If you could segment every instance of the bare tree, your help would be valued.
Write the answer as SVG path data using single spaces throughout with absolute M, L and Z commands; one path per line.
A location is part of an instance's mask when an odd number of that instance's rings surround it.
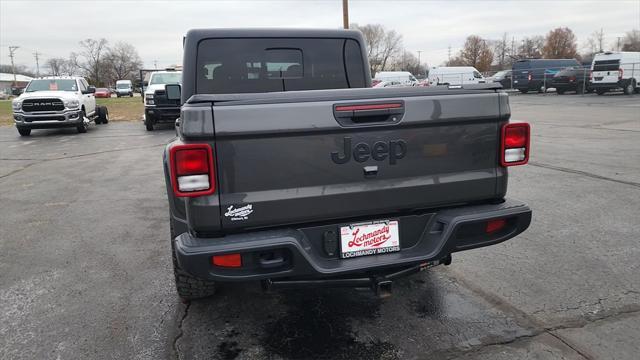
M 623 42 L 622 51 L 640 51 L 640 30 L 636 29 L 634 29 L 628 32 L 627 32 L 623 40 Z
M 98 85 L 104 84 L 101 77 L 102 71 L 101 63 L 106 52 L 108 43 L 106 39 L 102 38 L 100 39 L 86 39 L 79 42 L 82 49 L 77 55 L 75 63 L 84 73 L 85 76 L 89 78 L 89 81 Z
M 362 32 L 367 48 L 368 56 L 370 64 L 372 77 L 377 72 L 387 70 L 392 63 L 392 59 L 400 53 L 402 48 L 402 36 L 393 30 L 388 30 L 379 24 L 369 24 L 361 26 L 357 24 L 352 24 L 350 28 L 358 30 Z
M 542 50 L 545 41 L 544 37 L 540 36 L 534 36 L 532 37 L 525 37 L 521 42 L 521 44 L 518 48 L 518 52 L 517 57 L 521 59 L 528 58 L 541 58 L 542 54 Z
M 389 70 L 403 71 L 407 71 L 415 75 L 424 74 L 426 73 L 426 67 L 419 63 L 417 56 L 410 52 L 404 51 L 401 54 L 393 58 L 390 64 L 387 68 Z
M 123 42 L 119 42 L 109 49 L 102 62 L 103 68 L 103 80 L 112 83 L 120 79 L 134 79 L 134 72 L 142 67 L 142 62 L 136 49 L 130 44 Z
M 493 51 L 495 55 L 497 63 L 498 68 L 501 69 L 510 68 L 511 62 L 511 57 L 509 56 L 511 51 L 511 46 L 508 42 L 508 33 L 504 32 L 502 38 L 496 41 L 492 42 L 493 46 Z
M 548 59 L 557 59 L 574 58 L 578 57 L 576 36 L 574 34 L 570 29 L 565 27 L 566 28 L 557 28 L 549 32 L 546 37 L 544 46 L 542 50 L 543 56 Z
M 594 31 L 587 40 L 584 47 L 586 51 L 586 55 L 592 56 L 593 54 L 598 53 L 604 51 L 604 32 L 602 28 L 598 31 Z
M 63 58 L 51 58 L 46 61 L 46 65 L 49 69 L 49 71 L 50 75 L 57 76 L 63 75 L 66 66 L 67 60 Z
M 460 52 L 459 57 L 466 66 L 472 66 L 482 72 L 489 70 L 493 61 L 493 53 L 487 41 L 476 35 L 472 35 L 466 38 L 464 47 Z

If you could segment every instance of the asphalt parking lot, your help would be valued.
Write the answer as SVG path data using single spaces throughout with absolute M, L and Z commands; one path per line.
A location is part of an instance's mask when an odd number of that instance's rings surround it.
M 162 147 L 175 135 L 172 128 L 148 133 L 139 121 L 93 126 L 86 135 L 71 129 L 33 131 L 32 137 L 20 138 L 13 127 L 0 127 L 0 359 L 311 359 L 518 359 L 636 359 L 640 334 L 640 121 L 640 95 L 512 95 L 512 119 L 531 122 L 533 135 L 531 165 L 512 169 L 508 196 L 526 201 L 535 210 L 532 225 L 523 235 L 499 245 L 454 255 L 452 266 L 442 266 L 394 283 L 394 296 L 380 300 L 367 291 L 316 289 L 262 293 L 259 284 L 227 286 L 213 299 L 181 304 L 174 292 L 170 253 L 167 204 L 161 166 Z

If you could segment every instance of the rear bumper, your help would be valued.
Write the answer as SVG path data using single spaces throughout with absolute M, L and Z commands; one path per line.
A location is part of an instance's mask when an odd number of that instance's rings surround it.
M 339 250 L 330 257 L 326 251 L 322 236 L 327 230 L 339 233 L 338 228 L 348 223 L 315 226 L 297 229 L 290 228 L 229 235 L 219 238 L 199 238 L 185 232 L 174 239 L 175 254 L 180 267 L 195 277 L 218 281 L 237 281 L 288 278 L 328 278 L 363 273 L 369 273 L 391 268 L 441 260 L 455 252 L 496 244 L 512 238 L 526 230 L 531 220 L 531 210 L 525 203 L 506 199 L 503 203 L 450 208 L 432 212 L 396 217 L 400 222 L 401 251 L 392 253 L 345 259 L 339 258 Z M 212 265 L 211 256 L 241 253 L 243 267 L 238 268 L 225 268 Z M 501 230 L 488 235 L 483 231 L 487 220 L 507 219 L 507 226 Z
M 616 82 L 594 82 L 591 84 L 591 88 L 598 90 L 604 90 L 621 89 L 625 87 L 628 83 L 628 81 L 626 80 L 620 80 Z

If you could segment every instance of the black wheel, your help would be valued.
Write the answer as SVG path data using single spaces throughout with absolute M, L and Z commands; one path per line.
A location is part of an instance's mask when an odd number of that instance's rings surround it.
M 117 98 L 120 98 L 122 96 L 119 94 L 117 94 Z
M 562 95 L 564 94 L 566 90 L 564 89 L 556 89 L 557 94 Z
M 601 89 L 597 89 L 596 91 L 597 95 L 602 95 L 607 92 L 605 91 L 607 90 Z
M 133 93 L 130 93 L 129 96 L 132 97 L 133 97 Z
M 631 80 L 627 82 L 627 84 L 624 88 L 624 94 L 627 95 L 631 95 L 634 93 L 635 87 L 635 82 L 632 78 Z
M 86 116 L 85 114 L 85 110 L 82 110 L 80 114 L 81 124 L 77 126 L 77 129 L 78 133 L 86 133 L 88 125 L 87 124 L 84 120 Z
M 545 87 L 541 85 L 538 89 L 537 92 L 540 93 L 544 93 L 546 92 L 546 88 Z
M 96 124 L 107 124 L 109 121 L 108 109 L 107 108 L 103 106 L 98 106 L 100 107 L 96 107 L 97 116 L 95 120 Z
M 31 132 L 31 129 L 29 128 L 22 128 L 18 127 L 17 129 L 20 135 L 23 136 L 29 136 Z
M 582 84 L 578 84 L 576 88 L 576 93 L 578 94 L 582 94 L 584 93 L 584 89 Z
M 180 298 L 184 301 L 188 301 L 213 296 L 216 291 L 216 286 L 214 282 L 208 281 L 193 277 L 182 269 L 177 261 L 175 254 L 175 247 L 174 242 L 175 236 L 172 225 L 170 225 L 172 258 L 175 280 L 176 290 Z
M 153 131 L 154 128 L 152 123 L 147 121 L 145 121 L 145 126 L 147 131 Z
M 528 89 L 519 89 L 519 90 L 522 94 L 526 94 L 528 93 Z

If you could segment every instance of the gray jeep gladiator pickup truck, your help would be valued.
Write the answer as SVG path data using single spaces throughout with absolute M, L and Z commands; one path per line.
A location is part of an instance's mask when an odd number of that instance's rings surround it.
M 177 292 L 185 300 L 210 296 L 220 282 L 261 280 L 264 287 L 323 286 L 370 287 L 381 295 L 389 294 L 392 280 L 439 264 L 450 264 L 452 253 L 499 243 L 522 233 L 531 223 L 531 210 L 526 204 L 506 198 L 508 166 L 526 164 L 529 156 L 529 124 L 511 123 L 508 96 L 495 84 L 471 85 L 456 89 L 445 87 L 370 88 L 371 80 L 364 42 L 360 32 L 345 30 L 190 30 L 184 39 L 183 84 L 166 85 L 167 98 L 182 100 L 177 138 L 164 149 L 164 168 L 170 211 L 171 241 Z

